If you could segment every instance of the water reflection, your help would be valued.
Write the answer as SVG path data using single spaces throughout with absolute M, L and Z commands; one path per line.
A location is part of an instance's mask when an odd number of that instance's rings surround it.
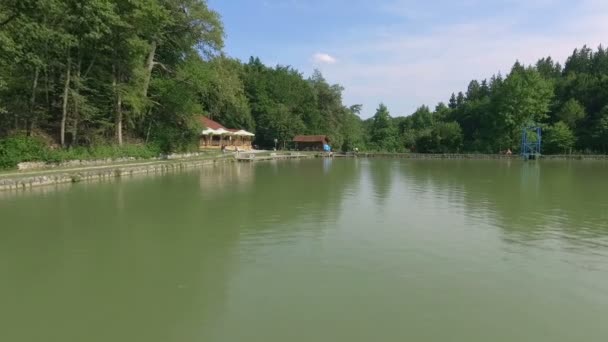
M 434 196 L 448 201 L 451 207 L 461 207 L 469 218 L 480 220 L 490 219 L 507 234 L 506 238 L 517 241 L 542 239 L 554 237 L 556 232 L 564 238 L 575 236 L 580 239 L 608 236 L 608 201 L 605 194 L 608 190 L 608 181 L 602 176 L 608 169 L 608 165 L 603 163 L 586 163 L 582 162 L 568 163 L 547 162 L 537 163 L 481 161 L 414 161 L 401 164 L 401 174 L 409 189 L 421 193 L 429 192 Z
M 332 158 L 324 158 L 323 161 L 323 170 L 325 174 L 326 174 L 330 171 L 333 160 Z
M 255 174 L 255 165 L 252 163 L 238 163 L 236 164 L 220 164 L 213 167 L 201 169 L 199 173 L 199 185 L 201 191 L 212 193 L 221 196 L 223 190 L 238 188 L 244 190 L 251 186 L 254 180 Z
M 372 340 L 381 326 L 386 339 L 423 340 L 439 323 L 492 337 L 500 327 L 495 322 L 511 322 L 523 336 L 535 331 L 537 337 L 547 335 L 535 327 L 543 318 L 570 323 L 569 317 L 559 316 L 569 308 L 593 329 L 563 326 L 567 331 L 603 333 L 599 325 L 608 295 L 605 288 L 607 233 L 605 163 L 536 163 L 476 161 L 341 160 L 337 159 L 215 166 L 183 173 L 75 186 L 38 196 L 8 196 L 0 205 L 0 280 L 2 336 L 11 341 L 241 341 L 253 334 L 255 341 L 320 340 L 319 335 L 346 332 L 339 340 Z M 299 333 L 303 321 L 313 328 Z M 282 340 L 262 337 L 293 336 Z M 527 303 L 525 318 L 519 314 Z M 353 322 L 362 329 L 352 331 Z
M 359 171 L 350 164 L 336 163 L 327 174 L 327 164 L 317 161 L 226 165 L 183 173 L 141 178 L 122 182 L 93 183 L 44 193 L 44 197 L 15 195 L 0 205 L 0 214 L 3 224 L 0 230 L 0 293 L 10 295 L 0 309 L 0 320 L 7 323 L 1 334 L 11 341 L 183 341 L 197 340 L 209 333 L 224 314 L 230 279 L 239 272 L 240 263 L 256 254 L 238 247 L 246 240 L 248 245 L 266 245 L 288 241 L 301 234 L 314 238 L 322 235 L 341 214 L 343 197 L 356 191 Z
M 376 162 L 372 160 L 366 160 L 366 167 L 367 173 L 371 181 L 374 197 L 378 206 L 382 207 L 386 204 L 385 202 L 389 197 L 391 193 L 393 182 L 393 172 L 395 168 L 399 166 L 398 161 L 384 160 L 380 162 Z

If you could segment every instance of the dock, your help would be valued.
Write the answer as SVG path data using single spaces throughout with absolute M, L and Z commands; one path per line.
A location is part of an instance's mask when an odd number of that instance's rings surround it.
M 299 159 L 304 159 L 315 158 L 316 156 L 315 154 L 294 152 L 282 153 L 272 153 L 268 154 L 254 153 L 240 152 L 239 154 L 235 155 L 235 159 L 239 162 L 250 162 L 267 161 L 276 160 Z

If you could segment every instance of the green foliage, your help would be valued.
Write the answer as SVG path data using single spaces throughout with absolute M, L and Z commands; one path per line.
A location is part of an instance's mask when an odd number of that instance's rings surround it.
M 578 122 L 586 117 L 585 109 L 580 102 L 574 99 L 570 99 L 564 103 L 560 110 L 556 114 L 556 118 L 564 123 L 571 128 L 575 128 Z
M 364 132 L 362 122 L 358 115 L 359 115 L 361 107 L 360 105 L 356 105 L 342 111 L 342 123 L 340 128 L 340 132 L 342 135 L 343 140 L 341 145 L 343 151 L 352 151 L 355 149 L 364 149 Z
M 223 46 L 223 27 L 218 14 L 208 8 L 206 1 L 196 0 L 133 0 L 129 1 L 109 0 L 49 0 L 45 1 L 25 0 L 8 0 L 0 5 L 0 19 L 3 24 L 0 34 L 0 80 L 6 83 L 6 89 L 0 89 L 0 106 L 5 109 L 1 114 L 0 135 L 15 130 L 25 130 L 29 133 L 38 128 L 62 139 L 73 145 L 89 145 L 98 141 L 106 141 L 113 136 L 121 143 L 123 135 L 131 139 L 152 139 L 151 134 L 157 131 L 162 116 L 170 131 L 177 127 L 187 126 L 183 116 L 168 113 L 167 104 L 187 103 L 180 106 L 179 111 L 198 106 L 199 110 L 189 115 L 202 114 L 201 107 L 211 107 L 217 102 L 224 112 L 248 113 L 239 77 L 230 72 L 222 74 L 216 57 Z M 213 70 L 220 80 L 216 92 L 229 98 L 224 102 L 203 96 L 215 86 L 212 82 L 188 92 L 188 98 L 177 92 L 165 91 L 168 83 L 176 84 L 183 81 L 184 63 Z M 234 83 L 238 91 L 240 85 L 240 98 L 232 102 Z M 172 147 L 184 147 L 183 139 L 171 142 Z M 194 63 L 184 56 L 200 55 L 211 60 L 199 57 Z M 210 78 L 201 78 L 198 85 Z
M 200 90 L 202 101 L 204 105 L 204 111 L 209 114 L 212 118 L 221 122 L 225 125 L 231 127 L 239 127 L 253 131 L 255 127 L 255 123 L 251 111 L 248 100 L 246 96 L 243 82 L 244 72 L 244 67 L 240 62 L 223 57 L 211 60 L 211 63 L 197 63 L 194 67 L 202 68 L 206 69 L 206 75 L 203 74 L 193 80 L 201 90 Z
M 380 104 L 372 120 L 370 132 L 370 147 L 375 150 L 391 152 L 397 152 L 400 148 L 398 142 L 398 133 L 397 129 L 394 125 L 393 120 L 390 116 L 388 109 L 384 104 Z
M 0 140 L 0 169 L 14 168 L 21 162 L 46 160 L 47 156 L 47 152 L 45 144 L 40 140 L 29 138 L 25 136 L 16 136 Z
M 512 72 L 506 79 L 498 93 L 497 104 L 498 126 L 504 140 L 508 143 L 508 147 L 513 148 L 517 143 L 520 129 L 531 123 L 537 122 L 541 122 L 546 119 L 550 109 L 550 105 L 553 98 L 553 90 L 551 82 L 543 79 L 535 69 L 531 68 L 524 68 L 516 63 Z
M 509 148 L 514 151 L 518 149 L 521 129 L 529 125 L 555 126 L 549 128 L 549 132 L 563 140 L 555 146 L 550 146 L 544 150 L 548 153 L 564 153 L 564 145 L 569 148 L 570 140 L 560 121 L 567 126 L 574 136 L 575 148 L 591 152 L 602 152 L 606 150 L 602 138 L 602 110 L 608 103 L 608 55 L 601 45 L 596 52 L 586 47 L 575 50 L 563 67 L 549 57 L 540 59 L 534 67 L 527 67 L 517 62 L 505 79 L 501 74 L 492 76 L 488 81 L 472 81 L 467 90 L 466 96 L 452 94 L 449 103 L 448 110 L 442 107 L 437 109 L 434 117 L 436 122 L 456 121 L 461 126 L 463 137 L 463 150 L 472 152 L 495 153 Z M 425 134 L 430 134 L 427 128 Z
M 330 83 L 317 70 L 308 78 L 289 66 L 265 66 L 257 57 L 244 63 L 223 55 L 224 31 L 219 14 L 209 8 L 205 0 L 5 0 L 0 2 L 0 138 L 23 130 L 28 136 L 40 131 L 72 148 L 53 154 L 61 159 L 80 149 L 89 150 L 113 140 L 120 144 L 125 140 L 144 142 L 166 152 L 193 149 L 198 142 L 200 127 L 197 115 L 205 115 L 227 126 L 247 129 L 256 133 L 256 145 L 272 148 L 275 138 L 285 147 L 298 134 L 328 135 L 335 150 L 358 150 L 451 152 L 460 151 L 494 153 L 518 146 L 521 128 L 533 123 L 550 127 L 547 151 L 563 151 L 574 140 L 576 149 L 608 153 L 608 113 L 608 52 L 601 46 L 595 51 L 587 47 L 576 49 L 563 66 L 548 57 L 540 59 L 533 67 L 516 62 L 508 76 L 497 74 L 486 80 L 472 80 L 465 91 L 453 93 L 447 105 L 441 103 L 433 110 L 423 105 L 407 117 L 391 118 L 386 107 L 381 105 L 373 118 L 363 121 L 359 118 L 361 106 L 344 106 L 342 86 Z M 3 142 L 6 165 L 20 158 L 49 158 L 50 154 L 36 155 L 32 149 L 41 148 L 36 142 Z M 570 139 L 563 123 L 575 137 Z
M 274 146 L 274 139 L 278 139 L 280 146 L 287 145 L 296 134 L 326 135 L 330 137 L 334 150 L 350 150 L 363 147 L 363 136 L 362 123 L 358 116 L 361 106 L 355 106 L 348 108 L 342 104 L 342 96 L 343 88 L 338 85 L 330 85 L 317 70 L 309 79 L 304 79 L 299 72 L 289 67 L 278 66 L 274 68 L 267 67 L 256 58 L 251 58 L 241 73 L 244 82 L 245 92 L 251 111 L 254 123 L 256 135 L 256 143 L 261 146 L 270 147 Z
M 549 127 L 544 130 L 544 145 L 543 143 L 544 153 L 550 154 L 567 153 L 571 150 L 574 145 L 575 141 L 575 137 L 572 131 L 569 126 L 565 123 L 560 121 Z
M 67 149 L 52 149 L 47 146 L 45 142 L 37 138 L 29 137 L 23 135 L 19 135 L 0 140 L 0 169 L 5 169 L 16 168 L 19 163 L 37 161 L 42 162 L 57 163 L 72 160 L 89 160 L 110 159 L 129 158 L 146 159 L 158 157 L 161 151 L 155 144 L 144 145 L 131 145 L 127 144 L 122 146 L 110 145 L 102 145 L 87 147 L 78 147 Z
M 281 67 L 269 68 L 262 64 L 259 59 L 252 58 L 245 67 L 244 83 L 246 96 L 250 104 L 251 113 L 255 122 L 256 142 L 262 146 L 274 146 L 274 139 L 279 139 L 282 146 L 292 139 L 294 135 L 307 133 L 305 123 L 307 114 L 316 112 L 313 90 L 300 73 L 289 67 Z
M 439 122 L 433 129 L 433 133 L 437 138 L 437 150 L 444 153 L 453 152 L 459 152 L 462 146 L 463 138 L 462 131 L 460 125 L 456 122 Z
M 420 132 L 416 140 L 416 151 L 423 153 L 454 153 L 459 152 L 462 146 L 462 131 L 459 124 L 456 122 L 440 122 L 430 128 L 420 131 Z
M 5 91 L 6 86 L 5 82 L 2 79 L 0 74 L 0 94 L 4 89 Z M 0 117 L 2 117 L 2 115 L 6 113 L 6 109 L 3 107 L 1 101 L 0 103 Z
M 412 123 L 411 127 L 417 130 L 428 128 L 433 125 L 433 118 L 432 114 L 427 106 L 422 106 L 415 111 L 411 116 Z
M 596 124 L 592 132 L 592 138 L 594 139 L 596 148 L 604 153 L 608 153 L 608 104 L 601 112 Z
M 536 69 L 543 78 L 548 79 L 558 79 L 561 77 L 562 69 L 561 65 L 559 63 L 555 63 L 551 57 L 549 57 L 540 59 L 536 64 Z
M 112 145 L 102 145 L 87 147 L 78 147 L 67 149 L 61 149 L 47 150 L 46 155 L 43 161 L 59 163 L 60 162 L 72 160 L 91 160 L 114 159 L 126 158 L 147 159 L 158 157 L 162 151 L 155 144 L 144 145 L 126 144 L 122 146 Z

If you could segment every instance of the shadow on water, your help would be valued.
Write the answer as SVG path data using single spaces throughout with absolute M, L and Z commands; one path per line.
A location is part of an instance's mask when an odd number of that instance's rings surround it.
M 434 196 L 450 201 L 452 206 L 461 208 L 470 219 L 490 219 L 506 233 L 506 238 L 519 242 L 557 236 L 562 239 L 572 239 L 580 242 L 588 239 L 608 236 L 608 179 L 604 176 L 608 170 L 608 164 L 599 162 L 557 162 L 483 161 L 411 161 L 402 164 L 401 174 L 406 181 L 409 190 L 420 193 L 430 193 Z
M 115 182 L 83 184 L 29 196 L 25 194 L 4 197 L 0 203 L 0 215 L 3 223 L 0 232 L 0 294 L 8 296 L 0 309 L 0 320 L 5 322 L 2 334 L 9 341 L 187 341 L 199 339 L 204 329 L 222 316 L 226 302 L 230 280 L 238 271 L 239 259 L 248 257 L 239 246 L 243 239 L 255 239 L 262 243 L 272 243 L 300 233 L 315 238 L 331 225 L 341 213 L 341 200 L 356 190 L 359 169 L 348 163 L 313 161 L 225 165 L 185 173 L 129 179 Z

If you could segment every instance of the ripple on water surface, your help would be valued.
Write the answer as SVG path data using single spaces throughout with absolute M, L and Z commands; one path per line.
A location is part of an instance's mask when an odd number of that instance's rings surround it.
M 295 162 L 224 165 L 176 174 L 84 184 L 36 193 L 5 194 L 0 197 L 0 278 L 2 338 L 12 341 L 297 341 L 604 341 L 608 333 L 608 207 L 608 166 L 604 163 L 526 163 L 514 161 L 325 160 Z

